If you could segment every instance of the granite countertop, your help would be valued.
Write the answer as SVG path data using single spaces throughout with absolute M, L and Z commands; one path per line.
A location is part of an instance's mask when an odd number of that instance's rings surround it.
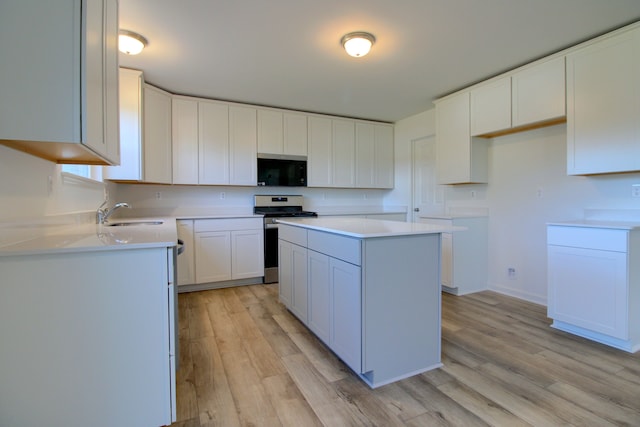
M 461 231 L 465 229 L 464 227 L 449 227 L 419 223 L 379 220 L 374 219 L 352 218 L 339 218 L 335 217 L 325 218 L 309 218 L 277 219 L 279 223 L 357 238 L 362 238 L 391 237 L 395 236 L 429 234 L 457 231 Z
M 82 224 L 53 227 L 44 227 L 35 234 L 33 228 L 25 227 L 23 233 L 17 232 L 15 228 L 11 228 L 11 233 L 0 231 L 0 256 L 29 255 L 40 254 L 132 249 L 136 249 L 160 247 L 171 247 L 177 245 L 177 232 L 175 218 L 142 218 L 112 219 L 111 223 L 123 222 L 162 221 L 160 225 L 145 225 L 113 226 L 93 224 Z

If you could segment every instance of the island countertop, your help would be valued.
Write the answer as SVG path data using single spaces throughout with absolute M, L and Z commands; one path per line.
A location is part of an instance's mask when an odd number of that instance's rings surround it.
M 361 239 L 413 235 L 441 233 L 446 232 L 461 231 L 465 229 L 464 227 L 450 227 L 437 225 L 418 223 L 370 219 L 358 218 L 330 217 L 327 218 L 321 217 L 319 218 L 283 218 L 276 220 L 279 223 L 352 237 Z

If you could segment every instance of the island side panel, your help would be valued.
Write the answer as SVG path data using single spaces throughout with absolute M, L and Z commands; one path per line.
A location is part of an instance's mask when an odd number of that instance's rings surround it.
M 440 233 L 430 234 L 364 239 L 363 251 L 363 379 L 376 387 L 441 366 L 441 321 L 440 262 Z

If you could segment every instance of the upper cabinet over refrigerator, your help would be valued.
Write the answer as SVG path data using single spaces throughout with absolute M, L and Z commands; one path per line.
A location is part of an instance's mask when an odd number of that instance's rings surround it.
M 2 60 L 2 72 L 0 79 L 0 143 L 58 163 L 103 164 L 119 164 L 118 107 L 118 0 L 76 0 L 40 1 L 3 0 L 0 6 L 0 56 Z

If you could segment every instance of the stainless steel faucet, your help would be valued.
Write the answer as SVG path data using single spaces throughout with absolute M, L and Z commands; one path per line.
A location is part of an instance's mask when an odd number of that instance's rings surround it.
M 96 210 L 96 224 L 105 224 L 110 216 L 118 209 L 122 207 L 131 208 L 131 206 L 127 203 L 116 203 L 113 208 L 109 209 L 106 208 L 107 200 Z

